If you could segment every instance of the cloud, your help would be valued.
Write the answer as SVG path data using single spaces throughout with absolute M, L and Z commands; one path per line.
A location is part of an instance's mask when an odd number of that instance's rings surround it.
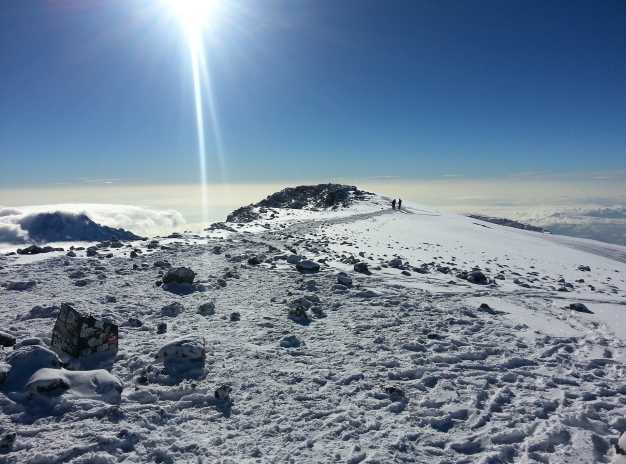
M 98 224 L 115 228 L 123 228 L 136 234 L 150 236 L 171 231 L 184 225 L 186 221 L 180 213 L 174 210 L 159 210 L 127 205 L 103 204 L 58 204 L 54 205 L 47 205 L 27 206 L 16 208 L 0 207 L 0 242 L 11 243 L 27 243 L 29 239 L 24 220 L 30 220 L 40 214 L 58 212 L 73 215 L 85 214 L 93 221 Z

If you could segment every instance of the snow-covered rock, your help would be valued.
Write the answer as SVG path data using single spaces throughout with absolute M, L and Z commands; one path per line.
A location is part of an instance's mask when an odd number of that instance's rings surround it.
M 156 360 L 162 362 L 167 372 L 173 375 L 181 375 L 202 369 L 206 359 L 206 345 L 204 339 L 197 337 L 190 336 L 173 340 L 167 343 L 160 348 L 156 356 Z
M 13 387 L 20 387 L 38 370 L 44 368 L 51 368 L 55 369 L 61 367 L 61 361 L 56 353 L 41 345 L 28 345 L 16 349 L 7 356 L 6 361 L 11 367 L 7 377 L 6 383 Z
M 81 398 L 97 400 L 109 403 L 116 404 L 120 402 L 123 384 L 117 377 L 105 370 L 77 371 L 72 371 L 61 369 L 42 368 L 35 372 L 24 386 L 34 397 L 42 399 L 50 399 L 61 396 L 72 398 Z

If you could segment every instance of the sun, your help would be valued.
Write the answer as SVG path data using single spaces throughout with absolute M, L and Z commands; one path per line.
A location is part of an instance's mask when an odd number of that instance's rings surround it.
M 164 0 L 167 6 L 179 22 L 181 26 L 187 34 L 192 35 L 200 33 L 205 29 L 211 26 L 216 20 L 222 5 L 219 0 Z

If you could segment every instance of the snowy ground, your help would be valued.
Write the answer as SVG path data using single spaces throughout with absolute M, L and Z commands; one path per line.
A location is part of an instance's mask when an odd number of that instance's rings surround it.
M 218 231 L 210 239 L 186 237 L 161 241 L 168 249 L 148 250 L 146 242 L 134 242 L 141 256 L 129 259 L 128 248 L 115 250 L 113 258 L 66 257 L 58 253 L 34 258 L 10 256 L 0 258 L 0 283 L 35 280 L 35 287 L 21 292 L 0 287 L 0 330 L 14 334 L 19 341 L 36 336 L 49 343 L 55 309 L 32 311 L 32 307 L 72 303 L 77 309 L 107 316 L 120 324 L 120 351 L 109 369 L 125 385 L 120 404 L 65 394 L 47 409 L 6 388 L 0 392 L 0 434 L 17 433 L 11 449 L 0 451 L 0 463 L 269 462 L 587 463 L 612 461 L 616 440 L 626 428 L 626 264 L 597 242 L 569 240 L 566 245 L 546 236 L 419 208 L 393 211 L 380 199 L 335 212 L 279 211 L 278 218 L 235 227 L 237 233 Z M 162 374 L 155 356 L 165 342 L 187 335 L 203 338 L 208 351 L 205 371 L 200 377 L 181 381 Z M 161 270 L 153 265 L 159 260 L 193 269 L 205 290 L 179 296 L 156 285 Z M 322 312 L 314 312 L 308 324 L 287 318 L 294 300 L 307 295 Z M 295 252 L 322 263 L 319 273 L 302 275 L 281 257 Z M 478 286 L 455 276 L 476 266 L 495 283 Z M 216 401 L 214 390 L 222 384 L 232 386 L 232 404 Z M 161 307 L 179 301 L 185 310 L 176 317 L 161 316 Z M 352 288 L 336 286 L 338 271 L 345 271 L 354 279 Z M 354 273 L 352 262 L 367 261 L 372 275 Z M 199 305 L 214 301 L 215 315 L 198 315 Z M 566 309 L 570 303 L 585 303 L 593 315 Z M 155 326 L 165 320 L 168 332 L 157 336 Z M 388 266 L 388 262 L 400 256 L 403 269 Z M 261 257 L 261 265 L 247 264 L 251 256 Z M 130 318 L 140 319 L 142 327 L 127 323 Z M 239 312 L 241 320 L 231 321 L 232 312 Z M 494 311 L 479 309 L 484 302 Z

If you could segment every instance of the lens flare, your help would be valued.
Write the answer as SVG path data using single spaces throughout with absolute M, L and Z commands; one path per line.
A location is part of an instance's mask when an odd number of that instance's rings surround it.
M 167 0 L 166 3 L 169 9 L 175 16 L 185 36 L 189 48 L 194 99 L 197 144 L 200 174 L 201 192 L 202 218 L 204 222 L 208 222 L 208 213 L 209 201 L 208 197 L 207 156 L 204 109 L 206 104 L 214 139 L 221 180 L 224 182 L 224 160 L 222 146 L 222 141 L 210 75 L 206 60 L 206 52 L 204 42 L 204 32 L 216 23 L 218 14 L 223 7 L 223 2 L 212 0 Z M 206 89 L 206 99 L 204 94 Z

